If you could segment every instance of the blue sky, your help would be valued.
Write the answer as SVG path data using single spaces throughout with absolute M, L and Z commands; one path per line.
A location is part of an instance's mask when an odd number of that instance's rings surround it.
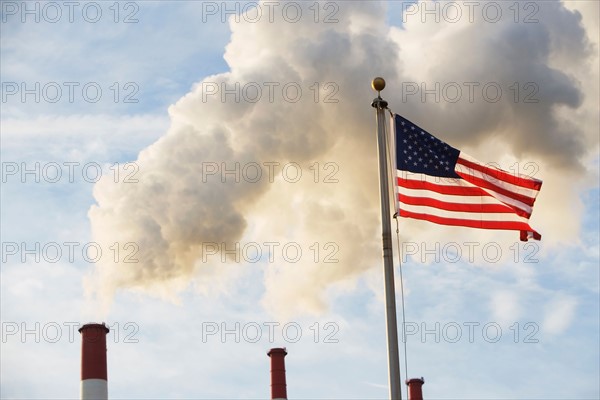
M 504 3 L 497 21 L 495 3 L 478 3 L 471 16 L 465 3 L 339 2 L 301 3 L 275 2 L 272 22 L 263 2 L 259 19 L 255 3 L 229 2 L 229 10 L 246 10 L 248 14 L 227 16 L 221 2 L 79 2 L 70 23 L 66 5 L 56 3 L 62 17 L 40 2 L 2 2 L 1 31 L 2 254 L 1 285 L 2 354 L 0 384 L 2 398 L 76 398 L 79 394 L 80 323 L 105 321 L 112 329 L 107 338 L 110 398 L 268 398 L 270 347 L 285 347 L 289 398 L 387 398 L 387 371 L 374 116 L 370 78 L 384 75 L 390 108 L 480 160 L 544 180 L 531 222 L 542 235 L 541 242 L 520 243 L 517 232 L 496 232 L 444 227 L 419 221 L 400 220 L 401 257 L 406 302 L 408 377 L 425 377 L 425 398 L 512 399 L 599 398 L 599 293 L 598 4 L 593 2 L 532 2 L 515 7 Z M 238 249 L 239 260 L 223 258 L 216 250 Z M 494 102 L 482 87 L 500 88 L 503 96 Z M 84 247 L 103 251 L 99 258 L 82 251 Z M 222 173 L 238 163 L 240 176 Z M 121 262 L 135 248 L 136 263 Z M 258 164 L 263 179 L 251 180 Z M 22 84 L 35 92 L 21 97 Z M 272 84 L 274 101 L 267 99 Z M 24 6 L 34 13 L 21 15 Z M 273 180 L 266 179 L 273 165 Z

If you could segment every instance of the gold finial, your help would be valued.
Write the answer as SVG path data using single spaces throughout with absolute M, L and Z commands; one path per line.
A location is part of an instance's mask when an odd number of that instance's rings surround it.
M 378 92 L 382 91 L 385 87 L 386 84 L 384 79 L 380 77 L 375 77 L 377 78 L 374 78 L 371 85 L 373 89 L 374 90 Z

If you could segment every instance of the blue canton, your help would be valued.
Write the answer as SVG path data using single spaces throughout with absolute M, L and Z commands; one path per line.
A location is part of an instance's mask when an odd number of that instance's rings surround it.
M 443 142 L 411 122 L 398 115 L 395 115 L 396 137 L 396 145 L 397 169 L 434 176 L 453 178 L 460 178 L 455 171 L 455 167 L 460 151 Z

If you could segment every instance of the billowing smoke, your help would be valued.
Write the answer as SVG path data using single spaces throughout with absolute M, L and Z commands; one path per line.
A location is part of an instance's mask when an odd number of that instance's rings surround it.
M 415 119 L 426 121 L 433 131 L 444 132 L 456 143 L 479 143 L 497 138 L 506 143 L 511 152 L 520 158 L 534 156 L 544 158 L 557 167 L 575 169 L 581 167 L 579 158 L 591 137 L 586 137 L 582 128 L 571 118 L 562 118 L 555 111 L 561 108 L 573 110 L 579 107 L 584 100 L 582 76 L 591 76 L 577 68 L 596 51 L 588 42 L 581 20 L 581 14 L 567 10 L 561 2 L 532 3 L 518 8 L 482 2 L 454 24 L 452 11 L 441 12 L 440 23 L 422 24 L 425 6 L 407 8 L 405 31 L 395 30 L 391 35 L 400 43 L 406 43 L 418 57 L 401 57 L 407 81 L 419 83 L 419 95 L 405 95 L 404 105 Z M 405 89 L 410 93 L 412 86 L 404 82 Z M 463 5 L 460 9 L 466 13 L 470 9 Z M 437 105 L 434 92 L 440 97 Z M 501 14 L 503 19 L 494 23 Z M 435 90 L 436 81 L 441 88 Z M 436 118 L 429 117 L 434 111 Z
M 277 13 L 270 19 L 230 21 L 231 39 L 224 55 L 231 71 L 202 79 L 190 92 L 169 109 L 172 124 L 165 136 L 138 154 L 136 184 L 102 178 L 93 190 L 97 203 L 90 211 L 94 239 L 107 247 L 119 243 L 122 257 L 114 262 L 104 262 L 96 269 L 92 288 L 105 300 L 120 288 L 133 288 L 173 299 L 192 282 L 202 292 L 242 275 L 242 265 L 264 265 L 264 307 L 276 314 L 320 312 L 327 306 L 326 290 L 334 283 L 350 283 L 363 272 L 380 264 L 380 229 L 374 112 L 369 103 L 375 95 L 368 86 L 375 75 L 385 76 L 388 85 L 383 94 L 391 108 L 480 159 L 499 162 L 524 158 L 535 161 L 545 182 L 539 201 L 546 204 L 535 211 L 538 230 L 559 242 L 578 231 L 577 204 L 566 200 L 565 186 L 580 187 L 571 177 L 583 173 L 590 146 L 597 146 L 598 138 L 593 131 L 594 115 L 588 111 L 597 107 L 597 99 L 574 77 L 593 76 L 594 53 L 578 12 L 567 10 L 561 2 L 539 3 L 536 24 L 516 23 L 509 12 L 494 24 L 475 14 L 473 23 L 467 17 L 456 23 L 421 17 L 418 4 L 406 11 L 404 28 L 386 26 L 386 4 L 378 2 L 336 2 L 336 23 L 315 23 L 314 18 L 303 18 L 294 24 Z M 545 223 L 544 215 L 573 214 L 573 222 L 567 227 Z M 304 15 L 312 15 L 311 3 L 298 2 Z M 434 89 L 438 83 L 440 100 L 421 91 Z M 249 263 L 262 250 L 263 263 Z M 135 253 L 128 264 L 124 256 Z M 391 18 L 401 21 L 401 13 Z M 501 97 L 493 90 L 501 87 Z

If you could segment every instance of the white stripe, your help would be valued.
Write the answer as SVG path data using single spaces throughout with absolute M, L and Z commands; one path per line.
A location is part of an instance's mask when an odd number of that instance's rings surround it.
M 409 205 L 403 203 L 400 209 L 416 213 L 425 214 L 439 217 L 448 218 L 470 220 L 479 222 L 484 221 L 516 222 L 521 222 L 527 224 L 529 223 L 528 219 L 513 213 L 480 213 L 464 212 L 450 211 L 428 206 L 416 205 Z
M 106 400 L 108 397 L 107 385 L 107 381 L 102 379 L 86 379 L 81 381 L 80 390 L 80 396 L 81 400 Z

